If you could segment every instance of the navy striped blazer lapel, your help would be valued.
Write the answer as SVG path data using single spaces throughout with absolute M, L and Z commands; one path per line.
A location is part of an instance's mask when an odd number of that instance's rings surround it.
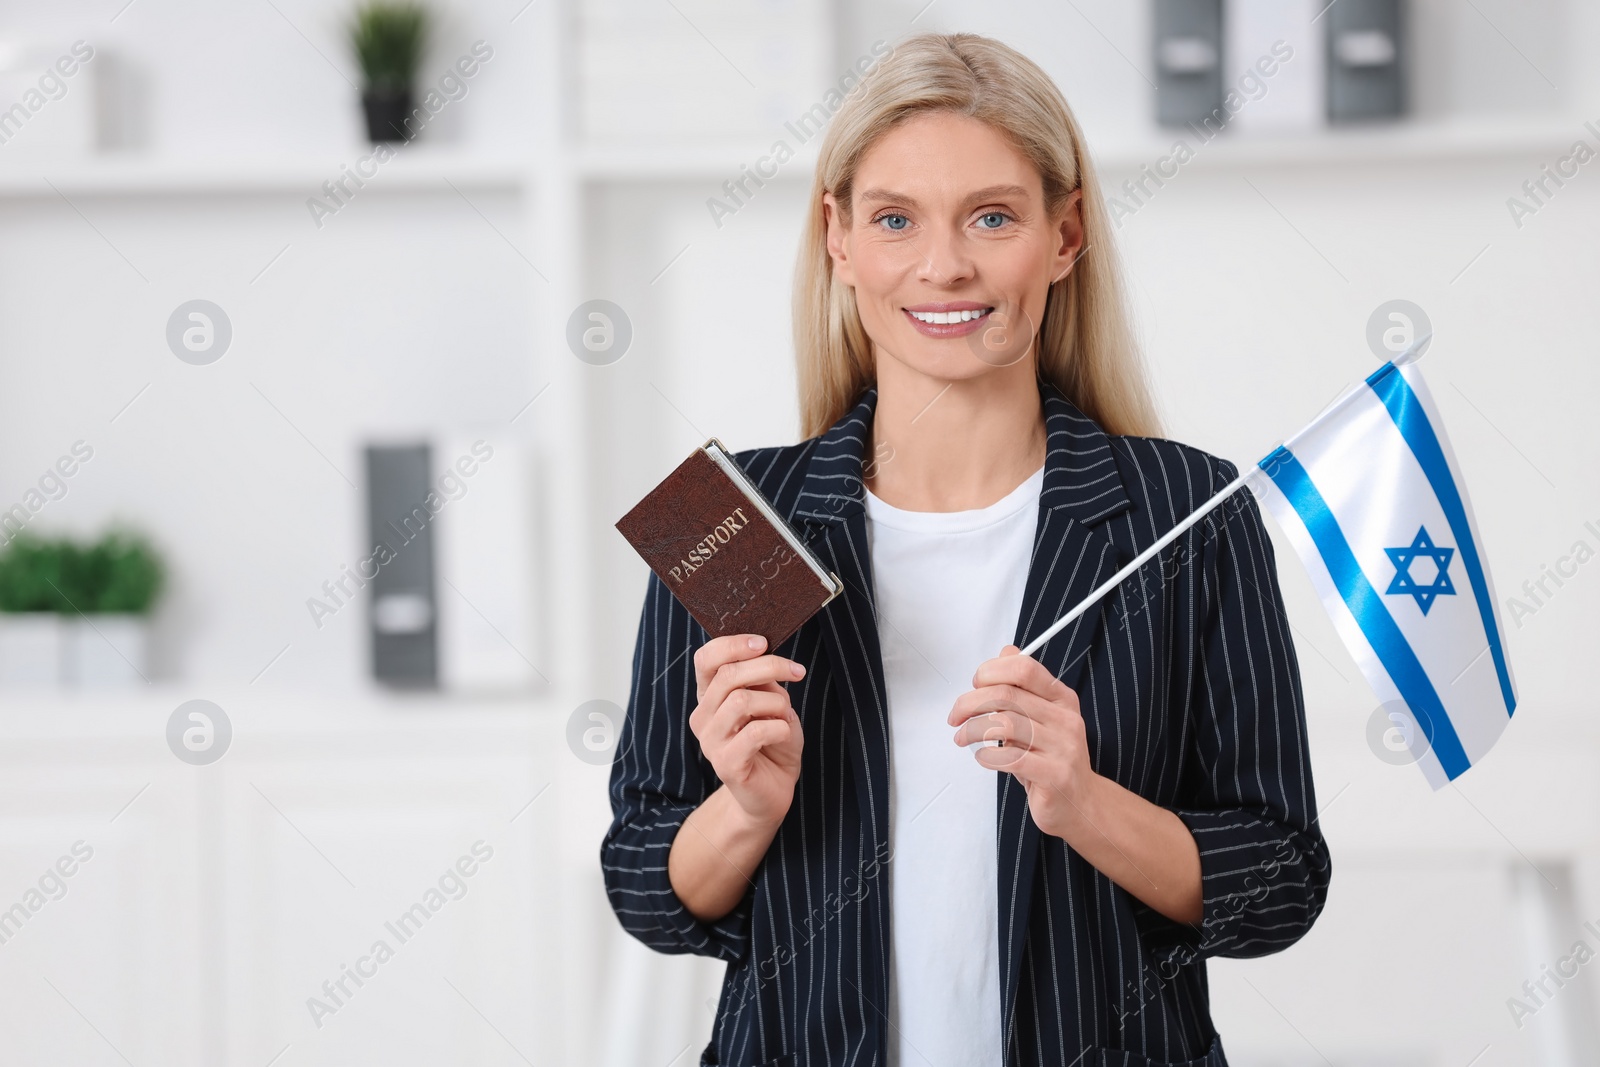
M 1047 437 L 1047 455 L 1033 548 L 1014 643 L 1021 648 L 1083 600 L 1121 565 L 1115 545 L 1098 524 L 1131 506 L 1104 431 L 1075 408 L 1053 384 L 1040 383 Z M 998 777 L 998 854 L 1001 991 L 1008 1061 L 1014 1046 L 1011 1038 L 1021 971 L 1021 956 L 1026 941 L 1041 832 L 1029 813 L 1027 793 L 1015 776 L 1001 772 Z M 1102 601 L 1048 640 L 1033 656 L 1070 687 L 1079 689 L 1108 601 Z
M 836 693 L 847 720 L 847 727 L 860 743 L 851 747 L 853 772 L 860 802 L 864 837 L 873 849 L 888 841 L 888 728 L 886 692 L 867 539 L 864 500 L 863 462 L 876 400 L 876 388 L 869 388 L 851 411 L 823 435 L 812 453 L 794 514 L 803 526 L 803 535 L 830 570 L 844 582 L 846 588 L 821 615 L 836 680 Z
M 866 531 L 863 468 L 877 397 L 876 387 L 870 387 L 850 411 L 821 436 L 809 462 L 794 514 L 806 539 L 847 588 L 821 615 L 847 735 L 852 738 L 852 772 L 860 801 L 863 837 L 875 848 L 888 841 L 889 739 L 887 700 Z M 1112 541 L 1097 525 L 1131 505 L 1105 434 L 1052 384 L 1039 382 L 1048 448 L 1034 541 L 1014 643 L 1024 646 L 1112 574 L 1120 563 Z M 1008 1049 L 1030 909 L 1040 832 L 1029 814 L 1026 792 L 1013 775 L 997 774 L 998 803 L 999 915 L 1003 1017 L 1007 1022 Z M 1105 605 L 1087 612 L 1036 651 L 1036 658 L 1070 686 L 1078 689 Z M 887 954 L 890 917 L 882 913 L 884 893 L 868 897 L 884 955 L 884 967 L 872 967 L 875 1003 L 887 1004 Z
M 863 466 L 877 394 L 875 387 L 867 389 L 854 408 L 821 437 L 810 459 L 794 513 L 804 537 L 826 565 L 845 585 L 845 590 L 820 614 L 834 671 L 836 695 L 845 715 L 847 732 L 860 742 L 850 748 L 865 840 L 874 848 L 888 841 L 888 764 L 889 754 L 887 702 L 866 529 Z
M 819 614 L 833 671 L 835 703 L 840 710 L 862 826 L 862 855 L 884 855 L 889 841 L 889 733 L 886 688 L 872 584 L 864 503 L 863 464 L 877 393 L 869 388 L 853 409 L 822 436 L 812 454 L 794 512 L 803 537 L 846 588 Z M 864 998 L 887 1017 L 890 920 L 885 893 L 871 893 L 862 898 L 862 922 L 877 944 L 878 952 L 863 962 Z

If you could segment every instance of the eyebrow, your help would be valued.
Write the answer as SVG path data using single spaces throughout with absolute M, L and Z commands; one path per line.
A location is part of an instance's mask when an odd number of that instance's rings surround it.
M 975 191 L 964 198 L 963 203 L 968 204 L 1009 197 L 1026 197 L 1030 194 L 1027 189 L 1015 184 L 988 186 Z M 874 188 L 862 191 L 857 198 L 858 202 L 887 202 L 903 204 L 914 208 L 919 206 L 914 198 L 888 190 Z

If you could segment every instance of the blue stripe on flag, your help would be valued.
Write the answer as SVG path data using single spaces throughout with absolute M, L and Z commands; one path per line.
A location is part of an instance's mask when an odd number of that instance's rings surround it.
M 1367 379 L 1367 383 L 1382 401 L 1428 479 L 1448 520 L 1473 590 L 1499 680 L 1508 716 L 1513 713 L 1516 703 L 1491 599 L 1464 505 L 1436 434 L 1418 397 L 1392 363 L 1387 363 Z
M 1342 598 L 1410 710 L 1451 781 L 1471 766 L 1446 711 L 1423 666 L 1357 562 L 1336 518 L 1296 457 L 1281 446 L 1258 463 L 1284 495 L 1308 531 Z

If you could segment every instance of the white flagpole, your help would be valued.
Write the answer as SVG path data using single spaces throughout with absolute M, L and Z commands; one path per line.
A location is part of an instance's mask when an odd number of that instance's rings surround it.
M 1258 464 L 1253 464 L 1230 483 L 1164 534 L 1089 594 L 1076 606 L 1022 648 L 1020 654 L 1031 655 L 1064 628 L 1185 531 L 1203 518 L 1235 492 L 1250 482 L 1262 470 Z M 1349 387 L 1310 422 L 1278 447 L 1288 447 L 1348 405 L 1353 399 L 1365 392 L 1365 380 Z M 1415 341 L 1391 361 L 1397 368 L 1420 358 L 1432 332 Z
M 1134 572 L 1152 557 L 1249 481 L 1261 469 L 1252 464 L 1248 469 L 1153 543 L 1093 591 L 1081 602 L 1020 650 L 1022 655 L 1030 655 Z

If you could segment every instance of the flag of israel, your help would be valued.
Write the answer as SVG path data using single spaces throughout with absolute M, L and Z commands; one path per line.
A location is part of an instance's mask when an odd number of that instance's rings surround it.
M 1341 636 L 1380 699 L 1403 720 L 1407 745 L 1434 790 L 1442 787 L 1482 759 L 1501 734 L 1517 703 L 1491 580 L 1465 486 L 1433 400 L 1409 352 L 1379 369 L 1339 400 L 1313 424 L 1260 461 L 1253 482 L 1304 563 Z

